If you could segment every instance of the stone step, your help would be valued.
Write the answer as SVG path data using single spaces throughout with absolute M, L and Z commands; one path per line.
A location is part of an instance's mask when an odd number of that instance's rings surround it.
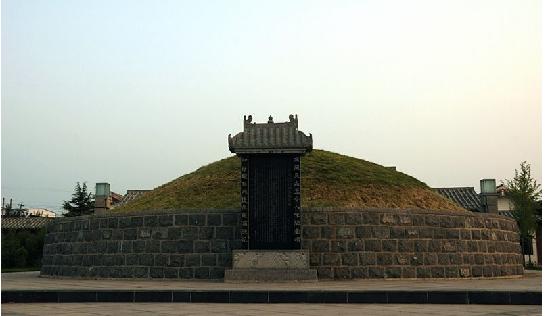
M 313 269 L 281 269 L 277 268 L 257 269 L 226 269 L 224 281 L 229 283 L 252 282 L 281 282 L 304 281 L 309 281 L 313 282 L 317 281 L 317 270 Z
M 309 250 L 233 250 L 233 269 L 309 269 Z

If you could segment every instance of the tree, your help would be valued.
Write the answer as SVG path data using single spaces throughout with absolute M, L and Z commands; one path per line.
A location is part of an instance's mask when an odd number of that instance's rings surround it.
M 64 201 L 63 208 L 68 212 L 63 215 L 69 217 L 77 216 L 86 215 L 92 214 L 94 210 L 94 200 L 91 192 L 87 192 L 87 187 L 85 181 L 81 186 L 78 181 L 76 187 L 75 185 L 75 190 L 70 201 Z
M 520 164 L 520 170 L 515 169 L 515 177 L 511 180 L 506 180 L 507 194 L 512 202 L 513 206 L 512 215 L 517 221 L 520 232 L 520 236 L 522 244 L 522 251 L 525 242 L 530 242 L 537 225 L 535 215 L 535 210 L 536 204 L 540 199 L 542 195 L 539 184 L 531 177 L 530 165 L 525 161 Z

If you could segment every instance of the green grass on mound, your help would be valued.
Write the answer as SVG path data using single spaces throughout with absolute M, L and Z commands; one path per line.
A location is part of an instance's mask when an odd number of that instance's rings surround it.
M 323 206 L 342 207 L 370 207 L 463 210 L 460 207 L 431 190 L 426 184 L 408 175 L 371 162 L 322 150 L 314 150 L 302 158 L 302 207 L 319 207 Z M 232 156 L 202 167 L 191 173 L 180 177 L 153 190 L 126 205 L 114 209 L 113 212 L 123 212 L 137 210 L 195 208 L 239 208 L 240 194 L 240 161 L 238 157 Z

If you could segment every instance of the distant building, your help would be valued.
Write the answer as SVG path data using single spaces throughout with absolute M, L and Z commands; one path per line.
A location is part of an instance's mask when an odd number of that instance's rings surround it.
M 10 217 L 2 216 L 1 223 L 1 228 L 2 232 L 16 231 L 23 230 L 27 230 L 31 231 L 38 230 L 44 227 L 49 223 L 54 220 L 54 218 L 48 217 Z
M 51 218 L 56 217 L 56 213 L 47 209 L 43 208 L 30 208 L 25 211 L 26 216 L 43 217 L 49 217 Z

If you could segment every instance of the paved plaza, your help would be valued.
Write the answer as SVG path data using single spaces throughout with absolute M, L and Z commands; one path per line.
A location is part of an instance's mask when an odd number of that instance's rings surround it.
M 2 315 L 128 315 L 265 315 L 400 315 L 527 315 L 542 315 L 542 305 L 491 305 L 385 304 L 240 304 L 188 303 L 2 303 Z M 247 290 L 311 290 L 315 291 L 330 290 L 376 290 L 397 291 L 406 290 L 411 291 L 434 290 L 449 291 L 456 290 L 517 291 L 542 291 L 541 272 L 527 271 L 522 278 L 464 280 L 369 280 L 329 281 L 293 283 L 235 283 L 163 280 L 95 280 L 40 278 L 37 272 L 33 272 L 2 274 L 2 290 L 73 290 L 77 291 L 88 290 Z
M 485 279 L 463 279 L 437 280 L 429 279 L 425 280 L 419 279 L 415 280 L 395 279 L 367 279 L 340 281 L 330 281 L 287 283 L 229 283 L 209 281 L 156 280 L 152 279 L 138 280 L 93 280 L 39 277 L 39 272 L 2 273 L 2 290 L 140 290 L 271 290 L 383 290 L 389 291 L 440 290 L 459 290 L 516 291 L 542 291 L 541 271 L 526 271 L 524 277 Z
M 505 315 L 509 316 L 542 315 L 542 306 L 504 305 L 441 305 L 425 304 L 421 305 L 403 304 L 370 304 L 366 305 L 360 304 L 204 304 L 164 303 L 72 303 L 58 304 L 54 303 L 44 304 L 34 303 L 32 304 L 2 304 L 2 315 L 41 315 L 56 315 L 60 316 L 71 315 L 115 315 L 119 316 L 130 315 L 261 315 L 265 316 L 272 315 L 301 315 L 305 316 L 336 315 L 455 315 Z

